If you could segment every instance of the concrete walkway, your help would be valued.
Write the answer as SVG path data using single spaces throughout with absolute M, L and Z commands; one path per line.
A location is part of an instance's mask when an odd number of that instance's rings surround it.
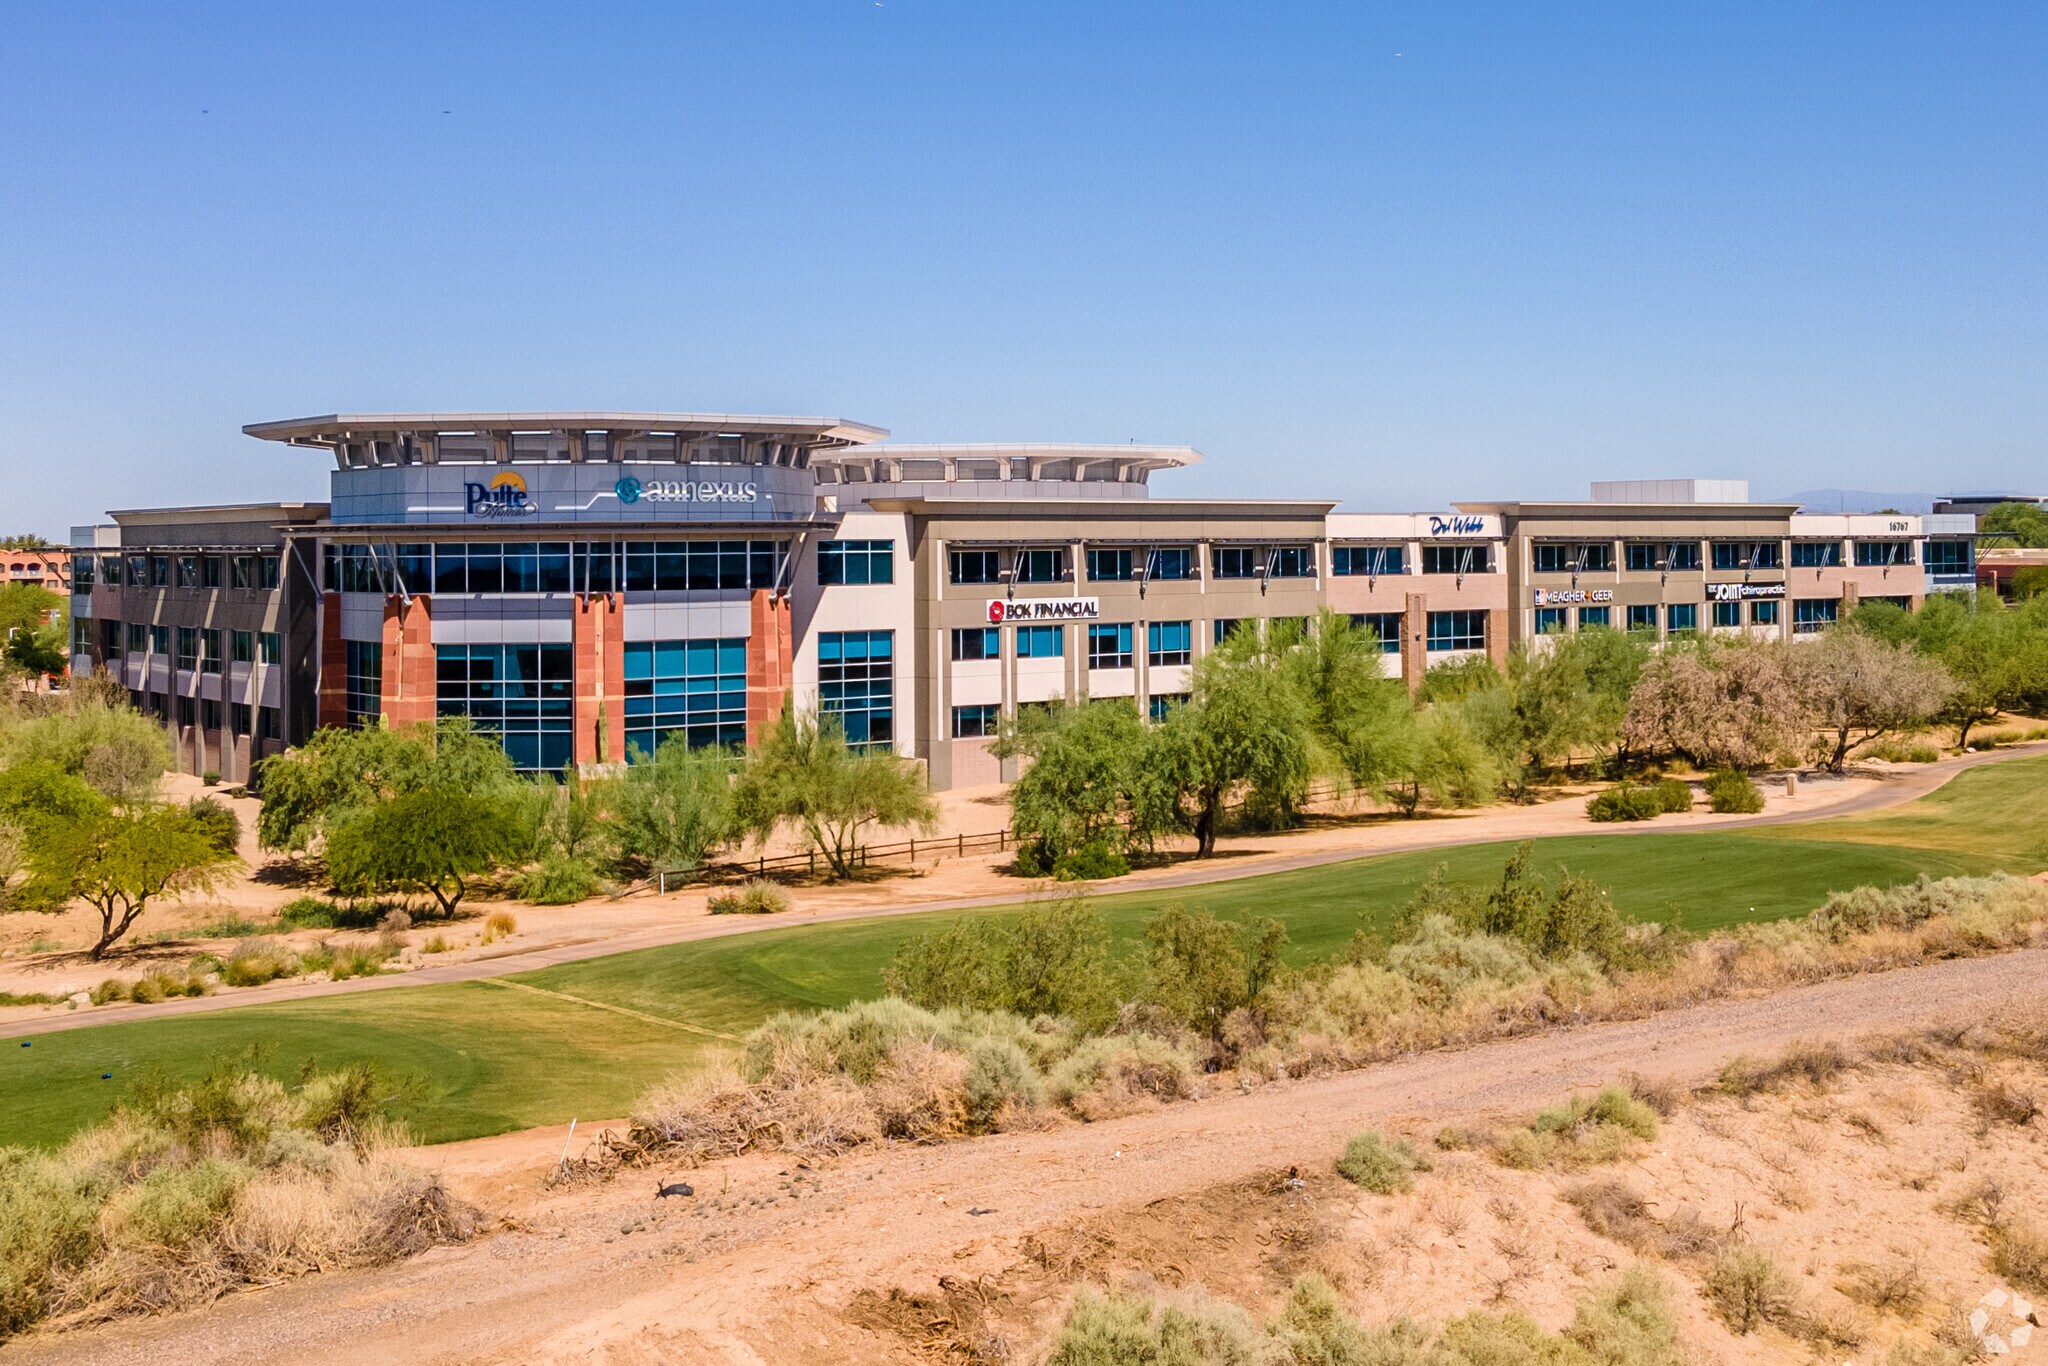
M 631 934 L 593 937 L 475 957 L 460 962 L 337 982 L 292 982 L 144 1005 L 109 1006 L 0 1022 L 0 1039 L 300 1000 L 416 986 L 477 981 L 670 944 L 825 923 L 1018 904 L 1030 896 L 1029 888 L 1002 894 L 878 907 L 860 906 L 812 913 L 799 921 L 749 917 L 698 917 Z M 1465 821 L 1422 821 L 1396 827 L 1392 837 L 1375 839 L 1371 848 L 1322 849 L 1294 855 L 1262 856 L 1239 864 L 1195 862 L 1134 880 L 1095 885 L 1106 893 L 1202 886 L 1390 854 L 1517 840 L 1512 821 L 1491 824 L 1484 834 L 1475 833 Z M 1821 821 L 1899 806 L 1928 795 L 1968 768 L 2048 752 L 2048 741 L 1957 757 L 1887 774 L 1884 783 L 1814 813 L 1784 812 L 1678 827 L 1651 822 L 1604 825 L 1596 832 L 1604 836 L 1720 832 Z M 1548 826 L 1525 837 L 1556 837 L 1560 832 Z

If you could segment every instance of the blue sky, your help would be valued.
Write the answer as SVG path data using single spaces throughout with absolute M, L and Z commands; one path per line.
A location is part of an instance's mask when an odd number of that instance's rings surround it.
M 1338 496 L 1355 508 L 1439 508 L 1454 498 L 1581 495 L 1591 477 L 1748 476 L 1760 493 L 1825 486 L 1925 491 L 2046 484 L 2048 6 L 2036 4 L 1028 4 L 856 0 L 708 5 L 137 5 L 12 2 L 0 21 L 0 528 L 57 533 L 110 507 L 325 496 L 320 460 L 240 436 L 241 423 L 340 410 L 655 408 L 831 414 L 889 426 L 899 439 L 1188 442 L 1209 460 L 1170 485 L 1191 496 Z

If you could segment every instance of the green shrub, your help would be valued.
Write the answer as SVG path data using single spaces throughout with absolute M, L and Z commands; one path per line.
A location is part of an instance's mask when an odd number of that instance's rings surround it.
M 93 1005 L 101 1005 L 129 1000 L 130 984 L 120 979 L 108 978 L 90 990 L 89 997 Z
M 266 942 L 244 944 L 232 955 L 221 961 L 218 971 L 224 984 L 236 987 L 257 986 L 294 973 L 299 969 L 298 958 L 280 945 Z
M 595 869 L 584 859 L 552 854 L 520 878 L 519 894 L 523 900 L 542 905 L 564 905 L 577 903 L 596 894 L 601 889 L 601 881 Z
M 1722 1251 L 1711 1263 L 1705 1276 L 1705 1289 L 1711 1310 L 1734 1333 L 1745 1336 L 1764 1324 L 1784 1324 L 1794 1313 L 1793 1287 L 1790 1279 L 1767 1254 L 1753 1247 L 1739 1246 Z
M 1130 864 L 1125 856 L 1104 841 L 1089 842 L 1056 858 L 1051 865 L 1051 876 L 1062 881 L 1098 880 L 1122 876 L 1130 872 Z
M 772 882 L 754 878 L 738 889 L 714 894 L 708 900 L 707 907 L 710 914 L 774 914 L 786 912 L 791 908 L 791 900 L 784 890 Z
M 1652 819 L 1667 810 L 1655 789 L 1624 782 L 1596 795 L 1587 802 L 1587 814 L 1595 822 L 1639 821 Z
M 1677 1366 L 1688 1359 L 1680 1349 L 1675 1315 L 1668 1286 L 1648 1268 L 1637 1265 L 1594 1287 L 1582 1297 L 1565 1336 L 1587 1352 L 1594 1362 L 1620 1366 Z
M 218 786 L 222 776 L 218 770 L 206 770 L 201 774 L 203 784 L 208 787 Z
M 312 896 L 301 896 L 283 905 L 277 913 L 279 921 L 297 928 L 318 928 L 329 929 L 342 927 L 344 912 L 332 901 Z
M 1656 798 L 1660 811 L 1667 813 L 1680 813 L 1690 810 L 1694 802 L 1694 794 L 1691 785 L 1676 777 L 1666 777 L 1658 780 L 1651 789 Z
M 928 1009 L 958 1008 L 1009 1011 L 1026 1017 L 1061 1016 L 1090 1029 L 1105 1027 L 1115 1016 L 1118 979 L 1106 921 L 1082 897 L 1070 896 L 1033 903 L 1013 920 L 984 915 L 963 917 L 904 942 L 883 974 L 888 990 Z
M 221 799 L 209 795 L 192 799 L 187 808 L 208 844 L 220 853 L 231 857 L 236 854 L 241 836 L 240 822 L 232 809 Z
M 271 932 L 276 928 L 275 924 L 255 921 L 239 914 L 231 914 L 223 919 L 196 927 L 191 933 L 196 937 L 207 938 L 247 938 Z
M 1512 1131 L 1496 1146 L 1495 1158 L 1506 1166 L 1526 1170 L 1555 1166 L 1574 1167 L 1617 1161 L 1628 1153 L 1636 1141 L 1652 1140 L 1659 1130 L 1655 1110 L 1620 1086 L 1608 1086 L 1592 1097 L 1580 1095 L 1538 1113 L 1527 1127 Z
M 968 1131 L 982 1134 L 996 1130 L 1016 1111 L 1033 1109 L 1044 1102 L 1044 1086 L 1030 1058 L 1019 1044 L 1005 1039 L 983 1038 L 969 1046 L 966 1079 Z
M 298 966 L 301 971 L 311 972 L 326 971 L 331 980 L 339 981 L 355 977 L 376 975 L 397 953 L 396 947 L 377 941 L 339 945 L 324 942 L 299 955 Z
M 64 998 L 53 994 L 45 993 L 19 993 L 0 991 L 0 1007 L 59 1003 Z
M 1239 1308 L 1190 1291 L 1166 1303 L 1084 1289 L 1056 1338 L 1045 1366 L 1227 1366 L 1254 1366 L 1267 1358 L 1264 1337 L 1255 1322 Z
M 1757 784 L 1746 774 L 1734 769 L 1723 769 L 1716 772 L 1707 780 L 1706 787 L 1710 810 L 1719 814 L 1750 814 L 1761 812 L 1765 806 L 1765 799 Z
M 1336 1165 L 1340 1174 L 1353 1183 L 1376 1194 L 1387 1195 L 1402 1193 L 1413 1187 L 1412 1172 L 1429 1169 L 1429 1162 L 1405 1139 L 1387 1140 L 1376 1132 L 1367 1131 L 1351 1138 Z

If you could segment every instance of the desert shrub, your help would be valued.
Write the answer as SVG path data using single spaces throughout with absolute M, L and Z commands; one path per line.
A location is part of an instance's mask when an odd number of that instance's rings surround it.
M 1551 1166 L 1582 1166 L 1616 1161 L 1632 1149 L 1635 1142 L 1653 1139 L 1659 1130 L 1655 1111 L 1620 1087 L 1610 1085 L 1591 1097 L 1580 1095 L 1538 1113 L 1528 1126 L 1511 1131 L 1496 1147 L 1495 1156 L 1503 1165 L 1528 1170 Z
M 233 1288 L 321 1269 L 368 1265 L 469 1236 L 477 1224 L 476 1212 L 451 1199 L 436 1177 L 399 1166 L 385 1151 L 404 1136 L 386 1118 L 375 1093 L 359 1100 L 352 1140 L 330 1135 L 320 1118 L 334 1093 L 352 1089 L 318 1072 L 305 1077 L 296 1095 L 269 1078 L 224 1065 L 197 1081 L 177 1086 L 153 1077 L 137 1087 L 104 1122 L 80 1132 L 56 1153 L 0 1148 L 0 1337 L 20 1331 L 56 1312 L 76 1321 L 197 1304 Z
M 2017 1219 L 2008 1219 L 1990 1228 L 1993 1267 L 1997 1272 L 2015 1285 L 2032 1294 L 2048 1294 L 2048 1232 L 2037 1225 Z
M 1420 938 L 1432 917 L 1448 917 L 1460 935 L 1483 934 L 1515 942 L 1534 955 L 1554 959 L 1582 953 L 1605 967 L 1647 965 L 1644 949 L 1621 920 L 1603 888 L 1587 878 L 1562 870 L 1556 883 L 1548 883 L 1530 871 L 1533 847 L 1524 841 L 1504 864 L 1497 884 L 1487 891 L 1449 881 L 1447 865 L 1438 865 L 1395 919 L 1397 936 Z
M 1336 1165 L 1339 1173 L 1354 1184 L 1374 1193 L 1384 1195 L 1401 1193 L 1413 1188 L 1412 1172 L 1429 1169 L 1429 1162 L 1405 1139 L 1387 1140 L 1376 1132 L 1367 1131 L 1351 1138 Z
M 1347 1363 L 1375 1363 L 1379 1366 L 1400 1366 L 1404 1353 L 1421 1348 L 1424 1336 L 1410 1324 L 1398 1323 L 1376 1333 L 1363 1329 L 1345 1309 L 1334 1287 L 1324 1276 L 1312 1273 L 1297 1279 L 1284 1306 L 1267 1329 L 1282 1363 L 1298 1363 L 1302 1366 L 1343 1366 Z
M 218 969 L 222 981 L 228 985 L 238 987 L 258 986 L 298 971 L 298 957 L 280 944 L 261 940 L 243 943 L 234 954 L 222 960 Z
M 1636 1265 L 1595 1286 L 1582 1296 L 1565 1336 L 1591 1356 L 1592 1361 L 1607 1366 L 1676 1366 L 1688 1359 L 1679 1346 L 1675 1312 L 1668 1287 L 1653 1271 Z
M 1676 777 L 1663 777 L 1652 786 L 1651 790 L 1656 799 L 1659 811 L 1665 813 L 1680 813 L 1690 810 L 1694 802 L 1694 794 L 1691 785 Z
M 1146 1033 L 1086 1039 L 1055 1067 L 1047 1081 L 1051 1098 L 1086 1119 L 1107 1118 L 1165 1100 L 1187 1099 L 1195 1095 L 1201 1067 L 1189 1054 L 1168 1041 Z
M 1108 926 L 1099 912 L 1077 895 L 1035 902 L 1014 919 L 970 915 L 902 944 L 882 976 L 890 991 L 929 1009 L 958 1008 L 1065 1017 L 1091 1030 L 1106 1026 L 1115 1016 L 1118 975 L 1111 954 Z
M 298 928 L 337 928 L 342 926 L 345 914 L 334 902 L 320 897 L 302 896 L 284 904 L 277 913 L 278 919 L 285 924 Z
M 1952 922 L 1963 936 L 1988 944 L 2000 942 L 2008 927 L 2029 925 L 2048 911 L 2048 888 L 2003 873 L 1979 878 L 1932 879 L 1923 874 L 1915 882 L 1884 888 L 1866 886 L 1835 893 L 1809 917 L 1811 926 L 1830 943 L 1840 944 L 1852 937 L 1881 930 L 1912 931 L 1940 917 Z
M 564 905 L 577 903 L 598 893 L 602 887 L 602 880 L 588 861 L 579 857 L 551 854 L 519 877 L 518 895 L 526 901 L 543 905 Z
M 154 1003 L 177 997 L 201 996 L 207 994 L 207 986 L 202 976 L 190 973 L 178 974 L 163 972 L 152 972 L 130 984 L 127 991 L 127 999 L 139 1003 Z
M 236 854 L 241 835 L 240 821 L 230 807 L 218 797 L 202 796 L 192 800 L 187 808 L 208 843 L 221 854 L 232 857 Z
M 1849 1263 L 1840 1268 L 1844 1279 L 1838 1287 L 1846 1297 L 1877 1311 L 1911 1314 L 1925 1297 L 1925 1284 L 1919 1263 L 1907 1257 L 1896 1257 L 1881 1264 Z
M 398 953 L 394 944 L 372 940 L 346 943 L 325 941 L 298 954 L 298 969 L 304 972 L 325 972 L 335 981 L 378 974 Z
M 1745 1101 L 1758 1094 L 1778 1092 L 1800 1082 L 1820 1090 L 1833 1083 L 1850 1065 L 1848 1057 L 1838 1046 L 1831 1043 L 1796 1043 L 1787 1047 L 1776 1059 L 1767 1061 L 1740 1054 L 1724 1066 L 1718 1079 L 1718 1090 Z
M 518 927 L 516 918 L 508 911 L 499 910 L 491 913 L 485 919 L 481 942 L 486 945 L 516 933 Z
M 967 1128 L 974 1133 L 993 1132 L 1005 1126 L 1005 1121 L 1044 1103 L 1045 1085 L 1028 1054 L 1016 1043 L 1007 1039 L 986 1038 L 975 1041 L 969 1048 L 964 1080 Z
M 1144 930 L 1147 952 L 1139 998 L 1181 1024 L 1221 1040 L 1225 1022 L 1234 1011 L 1258 1006 L 1267 986 L 1279 971 L 1279 953 L 1288 936 L 1278 920 L 1221 919 L 1206 909 L 1192 913 L 1174 904 L 1147 921 Z
M 435 933 L 427 938 L 420 946 L 421 952 L 425 954 L 435 954 L 447 952 L 454 947 L 443 934 Z
M 1920 764 L 1937 762 L 1941 756 L 1940 752 L 1935 746 L 1924 743 L 1909 743 L 1891 740 L 1886 740 L 1867 747 L 1863 752 L 1863 757 L 1879 759 L 1893 763 L 1909 763 Z
M 1719 814 L 1752 814 L 1764 810 L 1765 800 L 1760 788 L 1747 774 L 1731 769 L 1723 769 L 1714 773 L 1705 784 L 1710 810 Z
M 1652 819 L 1667 810 L 1654 789 L 1624 782 L 1597 794 L 1587 802 L 1588 818 L 1596 822 L 1630 822 Z
M 711 914 L 767 914 L 782 913 L 790 910 L 791 902 L 787 893 L 773 882 L 754 878 L 735 890 L 713 894 L 708 901 L 708 909 Z
M 1723 1251 L 1712 1261 L 1705 1274 L 1704 1287 L 1711 1311 L 1734 1333 L 1745 1336 L 1764 1324 L 1786 1324 L 1796 1312 L 1792 1281 L 1765 1252 L 1751 1246 L 1736 1246 Z
M 1528 981 L 1536 975 L 1536 966 L 1527 949 L 1513 940 L 1478 932 L 1462 932 L 1450 916 L 1434 915 L 1425 918 L 1413 937 L 1390 948 L 1387 967 L 1412 984 L 1423 999 L 1438 1006 L 1449 1006 L 1477 990 Z
M 1160 1302 L 1084 1289 L 1053 1343 L 1046 1366 L 1121 1366 L 1125 1363 L 1198 1366 L 1255 1366 L 1268 1359 L 1264 1334 L 1245 1311 L 1190 1290 Z
M 1978 1357 L 1975 1352 L 1941 1342 L 1901 1340 L 1893 1345 L 1885 1357 L 1885 1366 L 1966 1366 Z
M 1130 873 L 1130 864 L 1125 855 L 1103 840 L 1092 840 L 1073 850 L 1061 854 L 1051 862 L 1050 875 L 1061 881 L 1097 880 L 1118 877 Z

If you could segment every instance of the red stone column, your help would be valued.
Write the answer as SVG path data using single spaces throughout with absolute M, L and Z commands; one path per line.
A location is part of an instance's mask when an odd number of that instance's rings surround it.
M 746 737 L 749 744 L 756 744 L 768 724 L 781 712 L 793 685 L 794 653 L 789 599 L 759 588 L 752 593 L 750 603 L 750 629 L 747 647 L 747 712 Z
M 1489 659 L 1498 668 L 1505 668 L 1509 652 L 1509 611 L 1504 609 L 1488 609 L 1486 613 L 1486 642 Z
M 579 765 L 619 762 L 625 759 L 623 689 L 623 597 L 619 593 L 580 594 L 574 599 L 573 636 L 574 760 Z
M 319 611 L 321 639 L 315 724 L 319 727 L 341 727 L 347 725 L 346 678 L 346 656 L 341 631 L 341 597 L 338 592 L 328 591 L 321 594 Z
M 431 724 L 436 716 L 436 665 L 432 638 L 430 597 L 417 595 L 406 600 L 392 594 L 385 599 L 384 612 L 380 709 L 386 726 L 393 729 L 422 723 Z

